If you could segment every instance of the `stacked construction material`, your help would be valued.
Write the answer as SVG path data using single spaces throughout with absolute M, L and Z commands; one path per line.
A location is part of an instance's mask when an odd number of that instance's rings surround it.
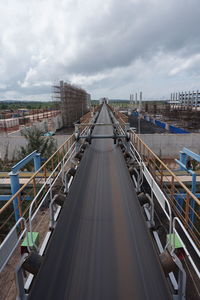
M 9 132 L 14 131 L 19 129 L 19 119 L 17 118 L 10 118 L 8 119 L 1 119 L 0 122 L 0 132 Z

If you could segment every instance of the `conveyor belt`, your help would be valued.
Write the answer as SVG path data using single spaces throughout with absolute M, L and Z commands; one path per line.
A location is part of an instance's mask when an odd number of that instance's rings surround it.
M 30 300 L 98 300 L 118 300 L 139 299 L 160 300 L 171 299 L 167 284 L 149 233 L 129 174 L 123 157 L 119 148 L 113 144 L 113 140 L 93 140 L 91 145 L 86 151 L 71 186 L 67 201 L 64 206 L 56 228 L 52 237 L 40 271 L 36 278 L 28 298 Z M 99 117 L 99 122 L 110 122 L 109 115 L 104 104 Z M 94 133 L 112 133 L 112 128 L 104 126 L 99 128 L 95 127 Z

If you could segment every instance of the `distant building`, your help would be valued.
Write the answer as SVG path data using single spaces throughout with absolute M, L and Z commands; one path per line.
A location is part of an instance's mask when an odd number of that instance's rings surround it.
M 103 97 L 105 98 L 100 98 L 99 101 L 100 104 L 106 103 L 107 105 L 109 100 L 110 99 Z
M 187 92 L 171 93 L 171 99 L 167 102 L 172 105 L 177 105 L 187 107 L 200 107 L 200 93 L 197 89 L 197 91 L 190 92 L 190 91 Z

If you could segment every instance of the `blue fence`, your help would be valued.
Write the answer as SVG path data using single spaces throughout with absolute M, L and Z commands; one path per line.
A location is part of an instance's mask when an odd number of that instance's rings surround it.
M 160 127 L 164 129 L 166 129 L 166 123 L 162 122 L 158 120 L 155 120 L 155 124 Z
M 169 130 L 171 133 L 180 134 L 185 134 L 188 133 L 186 134 L 191 133 L 183 129 L 176 127 L 172 125 L 169 126 Z
M 172 125 L 167 125 L 169 124 L 159 121 L 161 120 L 156 120 L 145 115 L 144 118 L 145 120 L 150 122 L 158 126 L 159 127 L 160 127 L 167 130 L 171 133 L 178 134 L 189 134 L 190 132 L 181 128 L 176 127 Z M 136 117 L 138 117 L 138 112 L 133 112 L 132 115 Z

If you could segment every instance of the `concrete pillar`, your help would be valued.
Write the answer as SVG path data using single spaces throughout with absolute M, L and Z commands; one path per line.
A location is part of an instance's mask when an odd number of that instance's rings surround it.
M 140 111 L 142 108 L 142 92 L 140 92 Z
M 185 92 L 184 103 L 186 107 L 187 105 L 187 92 Z
M 198 97 L 199 91 L 197 89 L 196 94 L 195 105 L 196 109 L 198 105 Z
M 137 93 L 135 93 L 135 99 L 136 109 L 137 107 Z
M 192 93 L 192 100 L 191 98 L 192 107 L 196 106 L 195 105 L 195 102 L 194 91 Z
M 188 91 L 188 97 L 187 106 L 190 106 L 190 91 Z
M 181 98 L 181 104 L 184 105 L 184 93 L 182 91 Z

